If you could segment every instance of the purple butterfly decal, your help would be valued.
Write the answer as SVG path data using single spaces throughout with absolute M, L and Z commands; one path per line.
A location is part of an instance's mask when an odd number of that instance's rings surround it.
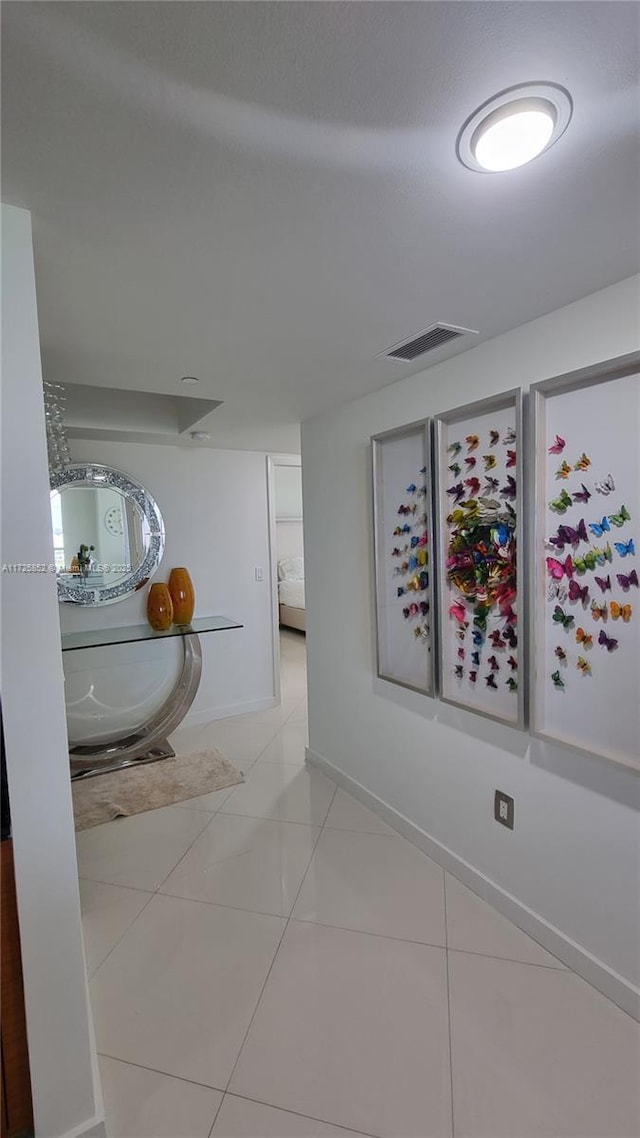
M 507 483 L 500 491 L 501 496 L 509 500 L 514 500 L 517 494 L 515 477 L 507 474 Z
M 518 642 L 515 630 L 511 625 L 507 625 L 503 631 L 503 636 L 511 650 L 515 650 Z
M 628 575 L 624 574 L 617 574 L 617 581 L 624 591 L 632 586 L 639 587 L 639 583 L 637 571 L 634 568 Z
M 429 610 L 429 602 L 422 601 L 419 606 L 421 615 L 424 616 L 428 614 Z
M 506 642 L 503 638 L 499 629 L 496 629 L 490 633 L 490 638 L 493 648 L 497 649 L 501 649 L 506 647 Z
M 477 679 L 477 671 L 474 670 L 469 672 L 469 676 L 468 677 L 470 682 L 475 683 Z
M 488 658 L 487 662 L 490 667 L 492 672 L 495 672 L 500 670 L 499 662 L 494 654 Z
M 508 663 L 510 667 L 514 671 L 518 669 L 518 661 L 513 655 L 508 658 Z
M 606 648 L 609 653 L 618 647 L 618 641 L 615 639 L 608 636 L 602 628 L 598 638 L 598 643 Z
M 497 685 L 493 673 L 491 673 L 485 677 L 486 685 L 493 690 L 497 690 Z
M 477 460 L 475 456 L 469 456 L 465 457 L 464 461 L 469 471 L 470 471 L 477 465 Z
M 486 483 L 483 491 L 485 495 L 489 495 L 493 493 L 497 492 L 499 485 L 499 479 L 492 477 L 486 476 Z
M 595 576 L 595 580 L 599 587 L 602 592 L 611 591 L 611 579 L 609 575 L 605 578 Z
M 588 603 L 589 597 L 589 591 L 587 586 L 580 586 L 577 581 L 571 580 L 569 583 L 569 592 L 568 590 L 569 599 L 574 601 L 579 600 L 585 605 Z
M 455 665 L 455 678 L 462 679 L 464 674 L 464 670 L 462 665 Z
M 572 494 L 573 498 L 575 502 L 580 502 L 586 504 L 589 500 L 592 495 L 583 483 L 581 490 Z
M 447 494 L 453 497 L 454 504 L 458 503 L 464 498 L 465 492 L 464 487 L 462 483 L 459 483 L 446 490 Z
M 465 650 L 463 647 L 459 647 L 457 651 L 457 653 L 458 659 L 463 660 L 465 659 Z

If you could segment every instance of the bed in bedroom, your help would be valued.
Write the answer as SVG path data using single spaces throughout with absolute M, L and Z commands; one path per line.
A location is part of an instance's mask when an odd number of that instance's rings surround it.
M 283 558 L 278 563 L 278 582 L 279 622 L 281 626 L 295 629 L 304 632 L 306 631 L 305 616 L 305 587 L 303 558 Z

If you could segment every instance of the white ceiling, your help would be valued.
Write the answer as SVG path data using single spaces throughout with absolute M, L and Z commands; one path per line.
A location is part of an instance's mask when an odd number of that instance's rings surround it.
M 207 3 L 3 3 L 3 200 L 32 210 L 44 372 L 50 380 L 176 394 L 182 374 L 199 375 L 198 397 L 225 401 L 201 426 L 211 430 L 212 445 L 296 449 L 298 420 L 424 368 L 376 359 L 377 354 L 437 320 L 477 328 L 486 339 L 634 273 L 639 267 L 638 69 L 640 8 L 636 3 L 524 2 L 511 3 Z M 470 111 L 505 86 L 544 79 L 567 86 L 575 101 L 574 118 L 563 140 L 531 165 L 505 175 L 476 175 L 455 159 L 456 134 Z M 437 363 L 451 348 L 424 358 Z

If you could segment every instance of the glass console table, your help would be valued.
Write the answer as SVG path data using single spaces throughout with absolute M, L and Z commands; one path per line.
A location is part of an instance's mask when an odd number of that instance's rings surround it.
M 242 624 L 220 616 L 194 618 L 190 625 L 181 626 L 172 625 L 169 630 L 157 632 L 147 625 L 135 625 L 62 634 L 62 652 L 180 637 L 182 641 L 183 659 L 182 670 L 173 689 L 160 709 L 132 733 L 109 742 L 87 745 L 77 744 L 70 748 L 71 779 L 85 778 L 123 768 L 175 756 L 167 738 L 177 727 L 191 706 L 199 686 L 202 667 L 202 655 L 199 635 L 242 628 Z

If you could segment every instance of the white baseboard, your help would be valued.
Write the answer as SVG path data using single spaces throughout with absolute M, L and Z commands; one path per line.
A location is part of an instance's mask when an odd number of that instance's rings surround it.
M 635 1019 L 640 1020 L 640 990 L 586 950 L 433 837 L 321 755 L 307 746 L 306 759 L 384 820 L 389 825 L 510 920 L 544 948 Z
M 258 700 L 245 702 L 188 713 L 180 726 L 196 726 L 209 723 L 215 720 L 267 710 L 278 705 L 279 701 L 274 696 L 270 696 Z

